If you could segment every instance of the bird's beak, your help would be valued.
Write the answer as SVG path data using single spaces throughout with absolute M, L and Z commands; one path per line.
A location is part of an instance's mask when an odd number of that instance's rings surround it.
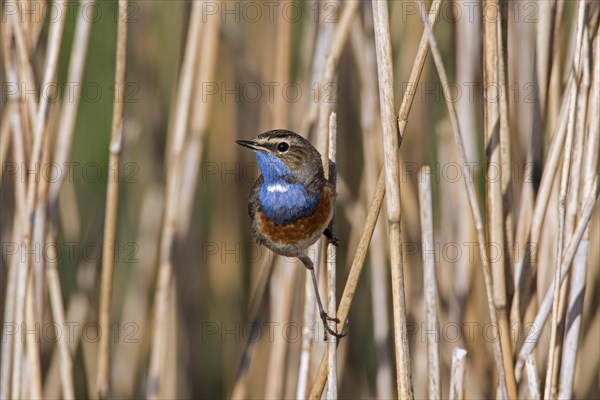
M 249 148 L 253 150 L 256 150 L 270 152 L 266 147 L 260 145 L 253 141 L 241 140 L 236 140 L 235 142 L 240 145 Z

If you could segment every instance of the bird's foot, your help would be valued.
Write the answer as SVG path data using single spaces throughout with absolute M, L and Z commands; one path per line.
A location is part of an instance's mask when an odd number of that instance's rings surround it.
M 347 335 L 348 331 L 346 330 L 340 333 L 333 329 L 329 326 L 329 322 L 333 322 L 336 324 L 336 328 L 337 330 L 337 325 L 341 321 L 337 318 L 330 317 L 323 311 L 320 315 L 321 319 L 322 319 L 325 331 L 324 334 L 324 340 L 327 341 L 327 335 L 328 333 L 339 339 L 343 338 Z

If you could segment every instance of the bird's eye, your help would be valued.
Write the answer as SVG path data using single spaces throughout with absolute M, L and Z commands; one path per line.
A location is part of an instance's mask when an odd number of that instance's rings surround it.
M 289 148 L 289 144 L 285 142 L 282 142 L 277 145 L 277 150 L 282 153 L 287 151 Z

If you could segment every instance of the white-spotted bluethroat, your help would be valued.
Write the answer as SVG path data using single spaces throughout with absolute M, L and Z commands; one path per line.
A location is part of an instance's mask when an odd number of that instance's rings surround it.
M 305 253 L 306 249 L 320 238 L 323 233 L 335 246 L 338 241 L 328 228 L 334 213 L 336 195 L 334 185 L 325 178 L 323 169 L 321 156 L 308 140 L 288 130 L 272 130 L 261 134 L 252 141 L 239 140 L 235 142 L 254 151 L 261 173 L 249 195 L 248 211 L 252 222 L 252 228 L 255 239 L 279 255 L 299 258 L 311 274 L 320 314 L 326 331 L 339 338 L 345 336 L 345 333 L 338 333 L 328 325 L 328 321 L 340 322 L 326 314 L 322 305 L 312 261 Z

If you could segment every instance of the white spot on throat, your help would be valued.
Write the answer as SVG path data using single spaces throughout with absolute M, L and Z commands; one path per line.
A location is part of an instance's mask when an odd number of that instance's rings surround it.
M 288 191 L 289 190 L 289 186 L 287 185 L 283 185 L 276 183 L 278 184 L 272 184 L 267 186 L 267 191 L 270 192 L 276 192 L 283 193 Z

